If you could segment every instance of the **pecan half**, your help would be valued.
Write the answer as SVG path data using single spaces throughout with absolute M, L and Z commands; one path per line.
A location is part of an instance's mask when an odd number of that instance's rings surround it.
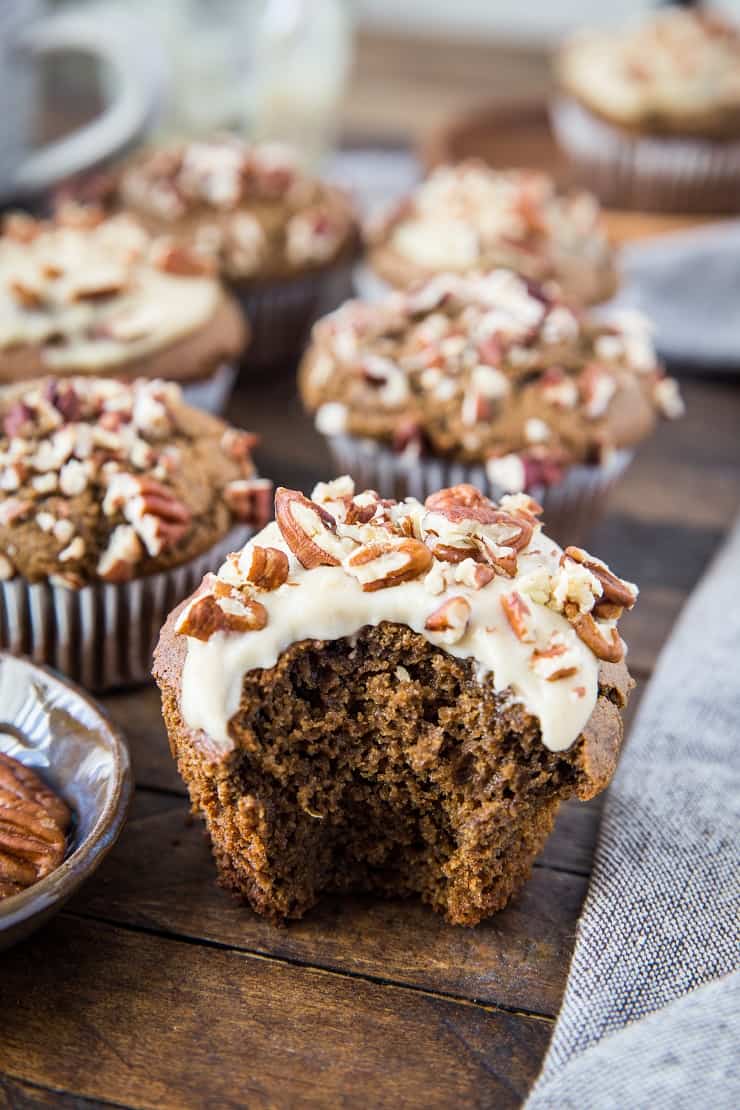
M 0 897 L 11 895 L 33 884 L 55 869 L 63 860 L 66 848 L 66 833 L 71 821 L 71 813 L 65 803 L 45 785 L 33 771 L 0 752 Z
M 424 543 L 411 537 L 394 542 L 381 542 L 366 544 L 355 550 L 347 561 L 347 568 L 360 581 L 363 591 L 370 592 L 380 589 L 396 586 L 427 572 L 433 563 L 432 554 Z
M 275 514 L 277 523 L 285 542 L 304 568 L 309 569 L 322 565 L 333 566 L 340 565 L 343 552 L 340 541 L 336 535 L 336 522 L 334 517 L 320 505 L 310 500 L 298 491 L 279 487 L 275 496 Z
M 198 253 L 182 244 L 168 243 L 158 244 L 153 251 L 151 260 L 154 266 L 166 273 L 182 276 L 212 276 L 216 271 L 216 264 L 215 260 Z
M 633 608 L 639 593 L 638 588 L 633 584 L 619 578 L 602 562 L 589 554 L 581 548 L 570 546 L 565 549 L 563 558 L 567 557 L 584 566 L 599 580 L 603 589 L 602 601 L 611 602 L 618 606 L 629 609 Z
M 279 588 L 288 579 L 289 569 L 289 560 L 285 553 L 278 548 L 253 545 L 250 550 L 251 558 L 249 565 L 246 571 L 246 578 L 254 586 L 269 591 Z

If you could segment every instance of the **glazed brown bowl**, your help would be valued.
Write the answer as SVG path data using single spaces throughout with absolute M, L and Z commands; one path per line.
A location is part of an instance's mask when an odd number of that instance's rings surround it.
M 116 841 L 125 821 L 133 789 L 128 750 L 121 736 L 94 701 L 73 684 L 26 659 L 0 652 L 0 751 L 32 768 L 72 808 L 74 816 L 66 858 L 56 870 L 24 891 L 0 900 L 0 950 L 18 942 L 54 915 L 96 868 Z

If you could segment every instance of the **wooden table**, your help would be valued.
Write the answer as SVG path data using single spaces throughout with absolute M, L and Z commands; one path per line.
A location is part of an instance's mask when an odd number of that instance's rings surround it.
M 154 688 L 104 699 L 108 710 L 127 732 L 134 761 L 137 791 L 129 824 L 101 871 L 51 924 L 29 941 L 0 957 L 0 1107 L 85 1106 L 102 1102 L 135 1106 L 366 1107 L 519 1106 L 538 1071 L 561 999 L 599 822 L 600 804 L 567 804 L 528 884 L 507 910 L 475 929 L 452 928 L 419 903 L 329 898 L 302 922 L 276 930 L 219 890 L 201 825 L 188 817 L 188 804 L 167 748 Z M 681 605 L 730 525 L 740 501 L 740 389 L 736 384 L 691 382 L 684 386 L 689 414 L 683 422 L 663 426 L 643 450 L 613 498 L 611 517 L 596 530 L 589 545 L 620 573 L 639 582 L 643 590 L 637 610 L 623 620 L 632 669 L 642 688 Z M 263 471 L 283 483 L 308 489 L 330 469 L 323 444 L 301 412 L 289 378 L 269 377 L 245 385 L 232 403 L 231 418 L 265 434 L 260 460 Z

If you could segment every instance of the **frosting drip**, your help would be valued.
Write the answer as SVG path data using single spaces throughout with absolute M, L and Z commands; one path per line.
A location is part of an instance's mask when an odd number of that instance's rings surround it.
M 350 638 L 366 626 L 389 622 L 401 623 L 458 658 L 475 660 L 478 679 L 491 675 L 496 691 L 507 691 L 540 721 L 542 742 L 553 751 L 566 750 L 577 739 L 593 711 L 598 694 L 599 645 L 611 644 L 622 655 L 613 603 L 598 621 L 591 615 L 611 594 L 603 574 L 620 585 L 630 606 L 638 592 L 577 548 L 569 555 L 543 534 L 531 511 L 540 508 L 524 496 L 504 498 L 498 507 L 465 485 L 443 492 L 423 505 L 411 499 L 401 503 L 383 502 L 371 491 L 355 496 L 351 480 L 344 478 L 316 488 L 312 502 L 293 491 L 279 490 L 276 499 L 277 519 L 224 564 L 215 579 L 212 575 L 178 618 L 176 631 L 189 637 L 182 678 L 181 709 L 188 727 L 202 731 L 223 751 L 230 750 L 229 722 L 239 708 L 243 676 L 250 670 L 274 667 L 282 652 L 297 641 Z M 580 620 L 587 618 L 602 639 L 588 643 Z

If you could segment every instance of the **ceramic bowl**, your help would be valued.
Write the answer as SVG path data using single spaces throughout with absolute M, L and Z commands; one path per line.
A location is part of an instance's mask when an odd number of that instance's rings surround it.
M 39 927 L 66 902 L 84 881 L 96 869 L 115 842 L 125 821 L 133 789 L 128 750 L 121 736 L 94 701 L 73 684 L 26 659 L 0 652 L 0 751 L 34 769 L 73 809 L 74 818 L 67 855 L 58 869 L 21 893 L 0 900 L 0 949 L 7 948 Z

